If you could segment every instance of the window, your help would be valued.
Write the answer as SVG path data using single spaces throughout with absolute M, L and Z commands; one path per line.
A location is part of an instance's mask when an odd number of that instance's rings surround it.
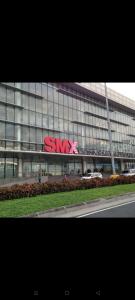
M 59 117 L 62 118 L 63 118 L 63 106 L 61 105 L 59 105 Z
M 12 142 L 6 142 L 6 149 L 10 150 L 14 149 L 14 143 Z
M 48 87 L 48 100 L 54 101 L 53 100 L 53 88 L 49 86 Z
M 58 118 L 54 117 L 54 126 L 55 130 L 58 130 Z
M 23 107 L 28 109 L 29 107 L 29 97 L 28 96 L 23 94 L 22 97 L 22 103 Z
M 42 84 L 42 95 L 46 100 L 47 98 L 47 84 Z
M 31 111 L 30 112 L 30 123 L 31 125 L 35 125 L 35 112 Z
M 5 149 L 5 141 L 0 141 L 0 149 L 3 149 L 1 150 Z M 0 160 L 1 162 L 1 158 Z
M 54 103 L 54 113 L 57 118 L 58 116 L 58 104 Z
M 49 116 L 49 129 L 53 129 L 53 117 Z
M 29 111 L 24 109 L 23 111 L 22 118 L 22 122 L 26 124 L 30 123 L 28 121 Z
M 21 85 L 21 88 L 26 91 L 29 91 L 29 83 L 25 82 L 24 81 Z
M 5 120 L 6 118 L 6 108 L 4 104 L 0 104 L 0 119 Z
M 1 122 L 0 123 L 0 139 L 4 139 L 5 137 L 5 123 Z
M 48 112 L 47 105 L 47 103 L 48 105 L 47 100 L 43 100 L 43 111 L 41 111 L 45 114 L 49 113 Z
M 6 101 L 6 88 L 1 86 L 0 87 L 0 100 L 4 101 L 5 103 Z
M 36 129 L 36 143 L 39 144 L 43 143 L 42 134 L 42 130 L 40 129 Z
M 36 103 L 35 98 L 30 96 L 29 99 L 29 109 L 35 111 L 36 105 Z
M 31 142 L 35 143 L 36 141 L 36 129 L 34 128 L 30 128 L 30 142 Z
M 42 100 L 38 99 L 36 99 L 36 112 L 38 112 L 42 113 Z
M 15 135 L 14 130 L 14 128 L 15 126 L 11 124 L 9 124 L 7 122 L 6 127 L 6 139 L 10 139 L 13 140 Z
M 54 102 L 58 103 L 58 92 L 55 88 L 54 91 Z
M 54 113 L 52 112 L 54 112 L 53 107 L 53 102 L 48 102 L 48 114 L 53 116 Z
M 15 125 L 15 135 L 14 139 L 20 141 L 21 139 L 21 127 L 19 125 Z
M 62 105 L 63 105 L 63 94 L 59 93 L 59 104 Z
M 73 121 L 72 120 L 72 110 L 73 109 L 69 108 L 69 120 Z
M 59 119 L 59 130 L 62 131 L 63 131 L 63 119 Z
M 69 107 L 73 108 L 72 107 L 72 97 L 69 96 L 68 99 L 68 103 Z
M 64 106 L 64 119 L 68 119 L 68 108 Z
M 42 114 L 38 113 L 36 113 L 36 125 L 42 127 Z
M 10 89 L 7 89 L 7 102 L 14 103 L 14 91 Z
M 18 108 L 15 107 L 15 122 L 19 122 L 19 124 L 22 120 L 22 111 Z
M 22 140 L 23 141 L 29 142 L 29 127 L 24 126 L 24 128 L 23 126 L 21 131 L 23 132 L 21 132 Z
M 10 121 L 14 121 L 14 108 L 10 107 L 7 107 L 7 120 Z
M 68 121 L 65 120 L 64 123 L 64 131 L 68 132 Z
M 43 115 L 43 127 L 48 128 L 48 116 L 47 115 Z
M 29 83 L 29 91 L 33 93 L 35 93 L 35 83 Z
M 74 97 L 73 99 L 73 108 L 76 109 L 77 109 L 77 101 Z
M 66 95 L 62 96 L 64 97 L 64 106 L 68 106 L 68 96 Z
M 11 177 L 12 179 L 13 175 L 13 171 L 14 167 L 13 158 L 6 158 L 6 164 L 5 173 L 6 171 L 5 177 L 8 178 L 6 177 L 10 178 Z M 5 148 L 12 149 L 12 143 L 7 143 L 7 147 Z
M 36 83 L 36 94 L 41 95 L 41 83 Z
M 27 143 L 22 143 L 21 145 L 21 149 L 25 151 L 29 150 L 29 144 Z

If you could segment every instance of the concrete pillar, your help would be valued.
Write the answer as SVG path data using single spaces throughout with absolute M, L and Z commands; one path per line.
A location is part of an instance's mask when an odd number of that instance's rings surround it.
M 82 171 L 84 174 L 87 170 L 87 163 L 85 159 L 86 158 L 82 158 Z
M 121 171 L 124 171 L 125 165 L 122 159 L 120 161 L 120 167 Z
M 22 164 L 22 159 L 19 158 L 18 161 L 18 177 L 22 177 L 22 169 L 23 171 Z
M 15 91 L 15 104 L 22 106 L 21 105 L 21 95 L 20 91 Z M 15 118 L 16 122 L 21 123 L 21 119 L 22 111 L 20 108 L 16 108 L 16 114 Z M 21 140 L 21 126 L 19 125 L 17 125 L 17 141 L 20 142 Z M 15 85 L 17 88 L 21 88 L 21 83 L 15 83 Z M 21 148 L 21 144 L 19 144 L 18 149 L 19 151 Z

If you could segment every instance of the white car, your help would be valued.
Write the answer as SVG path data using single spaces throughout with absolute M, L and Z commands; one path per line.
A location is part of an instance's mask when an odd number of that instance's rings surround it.
M 121 175 L 126 176 L 135 176 L 135 169 L 130 169 L 128 170 L 124 170 L 121 174 Z
M 96 178 L 103 178 L 102 174 L 98 172 L 93 172 L 95 173 L 89 173 L 86 175 L 82 177 L 81 176 L 81 180 L 86 180 Z

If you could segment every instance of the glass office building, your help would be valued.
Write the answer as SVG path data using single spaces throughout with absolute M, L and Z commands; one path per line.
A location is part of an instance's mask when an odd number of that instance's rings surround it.
M 60 175 L 67 174 L 85 173 L 88 169 L 92 171 L 96 168 L 99 169 L 103 168 L 104 172 L 111 172 L 110 143 L 109 145 L 107 116 L 104 86 L 99 83 L 15 83 L 2 83 L 0 85 L 0 179 L 18 177 L 27 177 L 32 176 L 42 169 L 44 174 Z M 112 136 L 112 145 L 114 153 L 116 171 L 129 167 L 135 167 L 135 102 L 132 100 L 119 94 L 108 88 L 108 93 L 110 117 Z M 52 153 L 44 152 L 44 138 L 48 136 L 61 139 L 66 139 L 78 142 L 78 154 Z

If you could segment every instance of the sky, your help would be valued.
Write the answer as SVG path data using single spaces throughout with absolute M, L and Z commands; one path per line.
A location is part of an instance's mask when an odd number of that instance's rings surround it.
M 135 101 L 135 83 L 107 83 L 107 87 L 109 87 L 117 92 L 118 92 L 130 98 Z

